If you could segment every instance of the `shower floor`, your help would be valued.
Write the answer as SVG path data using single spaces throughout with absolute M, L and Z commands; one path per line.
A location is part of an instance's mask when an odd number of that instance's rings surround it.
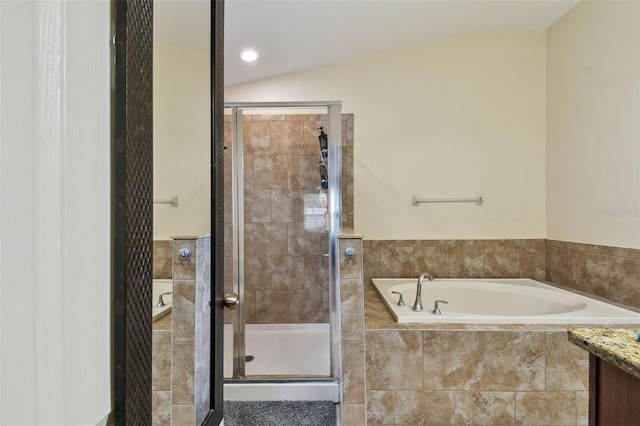
M 246 329 L 246 344 L 245 355 L 255 357 L 250 362 L 246 362 L 245 368 L 247 377 L 262 377 L 267 376 L 288 377 L 330 377 L 330 341 L 329 324 L 322 324 L 247 324 Z M 233 378 L 233 324 L 224 324 L 224 378 Z

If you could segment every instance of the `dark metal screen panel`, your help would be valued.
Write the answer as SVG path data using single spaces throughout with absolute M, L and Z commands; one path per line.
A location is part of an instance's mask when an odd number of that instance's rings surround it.
M 112 1 L 115 20 L 115 61 L 112 161 L 112 279 L 113 321 L 112 326 L 113 350 L 113 416 L 116 425 L 151 425 L 151 358 L 152 224 L 152 188 L 153 174 L 152 127 L 152 66 L 153 0 Z

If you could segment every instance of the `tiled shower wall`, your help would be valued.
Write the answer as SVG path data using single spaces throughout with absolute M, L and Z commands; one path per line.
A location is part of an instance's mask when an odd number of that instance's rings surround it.
M 303 208 L 305 194 L 317 194 L 320 183 L 318 168 L 320 150 L 318 141 L 319 127 L 326 127 L 326 116 L 318 115 L 247 115 L 243 117 L 244 162 L 245 266 L 245 307 L 246 323 L 304 323 L 329 322 L 329 292 L 328 259 L 322 255 L 328 252 L 327 233 L 307 232 L 304 228 Z M 225 277 L 225 289 L 232 290 L 232 219 L 231 162 L 232 148 L 230 116 L 225 123 Z M 343 206 L 344 226 L 353 225 L 353 115 L 345 114 L 342 121 L 343 143 Z M 227 311 L 225 321 L 230 322 L 232 311 Z

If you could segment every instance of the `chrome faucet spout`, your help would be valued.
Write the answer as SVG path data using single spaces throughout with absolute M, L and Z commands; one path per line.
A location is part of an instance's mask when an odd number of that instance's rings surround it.
M 424 272 L 420 274 L 418 279 L 417 284 L 416 298 L 412 310 L 418 312 L 423 310 L 422 298 L 421 294 L 422 288 L 422 281 L 426 278 L 430 281 L 434 281 L 434 277 L 428 272 Z

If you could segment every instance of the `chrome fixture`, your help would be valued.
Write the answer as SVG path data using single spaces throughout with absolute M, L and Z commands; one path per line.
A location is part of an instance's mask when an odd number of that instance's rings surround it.
M 403 299 L 403 294 L 400 292 L 396 291 L 392 291 L 391 293 L 399 295 L 399 299 L 397 303 L 398 306 L 405 306 L 405 303 Z
M 352 246 L 347 246 L 345 249 L 345 257 L 346 261 L 352 262 L 355 263 L 356 259 L 356 251 L 354 247 Z
M 191 249 L 188 247 L 181 247 L 179 251 L 179 259 L 181 264 L 186 263 L 190 263 L 191 254 Z
M 434 307 L 432 311 L 432 314 L 439 315 L 441 314 L 438 304 L 441 303 L 447 304 L 449 302 L 445 300 L 436 300 L 434 304 Z
M 159 295 L 159 297 L 158 301 L 156 305 L 157 307 L 161 307 L 166 306 L 166 304 L 163 299 L 163 296 L 172 294 L 172 292 L 164 292 Z
M 235 309 L 239 304 L 239 298 L 238 294 L 234 293 L 227 293 L 224 295 L 223 304 L 224 302 L 224 307 L 231 309 Z
M 414 311 L 419 312 L 423 310 L 422 297 L 421 298 L 422 284 L 425 277 L 430 281 L 434 281 L 434 277 L 428 272 L 424 272 L 420 274 L 417 283 L 417 288 L 416 297 L 414 305 L 412 309 Z

